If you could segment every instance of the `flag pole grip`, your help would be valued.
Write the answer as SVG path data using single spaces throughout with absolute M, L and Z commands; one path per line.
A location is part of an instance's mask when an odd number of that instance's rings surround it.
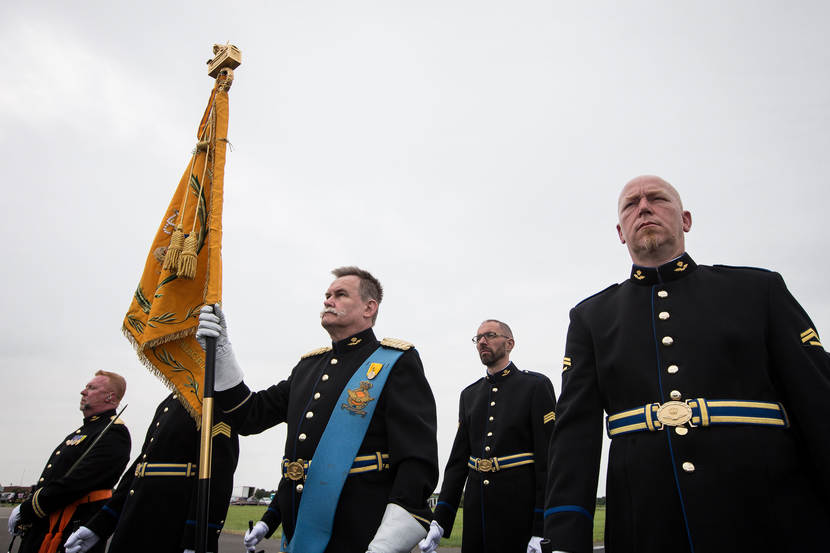
M 212 454 L 211 449 L 212 441 L 214 388 L 215 374 L 216 337 L 206 337 L 204 385 L 202 412 L 199 471 L 199 478 L 197 486 L 197 502 L 196 553 L 207 553 L 207 543 L 208 521 Z

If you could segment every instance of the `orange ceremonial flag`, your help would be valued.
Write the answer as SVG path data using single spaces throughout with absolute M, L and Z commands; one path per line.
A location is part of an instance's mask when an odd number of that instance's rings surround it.
M 218 76 L 197 132 L 197 144 L 152 242 L 142 275 L 123 323 L 123 332 L 134 346 L 141 361 L 169 387 L 177 391 L 179 398 L 199 425 L 201 421 L 205 364 L 205 355 L 195 338 L 200 307 L 221 302 L 222 263 L 221 258 L 223 183 L 228 123 L 228 94 L 233 72 L 228 71 Z

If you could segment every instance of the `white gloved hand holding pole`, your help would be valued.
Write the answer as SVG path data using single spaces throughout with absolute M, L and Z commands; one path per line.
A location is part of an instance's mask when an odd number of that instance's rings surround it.
M 20 505 L 17 505 L 11 512 L 8 521 L 8 530 L 10 535 L 16 535 L 20 533 L 17 527 L 20 517 Z
M 443 528 L 435 520 L 431 520 L 430 527 L 427 536 L 417 544 L 423 553 L 431 553 L 435 552 L 442 537 L 444 532 Z
M 97 544 L 100 540 L 99 536 L 86 527 L 82 526 L 77 530 L 71 534 L 65 543 L 65 553 L 85 553 Z
M 243 540 L 244 545 L 249 552 L 255 552 L 255 547 L 265 536 L 270 530 L 267 524 L 262 521 L 258 521 L 254 526 L 245 533 Z
M 214 390 L 218 392 L 230 389 L 243 381 L 243 373 L 236 360 L 231 343 L 228 338 L 227 323 L 224 314 L 219 305 L 206 305 L 201 308 L 196 338 L 203 350 L 206 350 L 206 337 L 216 338 L 215 377 Z
M 541 537 L 534 536 L 530 538 L 527 548 L 527 553 L 542 553 L 541 545 L 542 539 Z

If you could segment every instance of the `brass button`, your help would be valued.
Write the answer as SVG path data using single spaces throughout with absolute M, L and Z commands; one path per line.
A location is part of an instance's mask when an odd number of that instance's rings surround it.
M 41 477 L 39 480 L 39 482 L 43 482 L 44 480 L 45 479 Z
M 487 435 L 488 437 L 492 437 L 493 433 L 492 432 L 488 432 Z
M 680 391 L 676 390 L 672 390 L 669 394 L 672 400 L 677 400 L 681 399 L 682 395 Z
M 674 374 L 678 372 L 679 371 L 679 367 L 677 365 L 673 364 L 668 366 L 667 371 L 670 374 Z
M 78 434 L 82 431 L 79 429 L 78 429 L 74 432 L 77 434 Z
M 489 452 L 491 450 L 490 446 L 486 446 L 485 448 L 485 452 Z
M 163 411 L 164 412 L 168 412 L 169 410 L 169 408 L 165 407 Z
M 295 489 L 298 493 L 302 493 L 302 492 L 304 488 L 303 484 L 298 484 Z
M 312 411 L 308 411 L 305 416 L 307 419 L 311 419 L 314 415 Z
M 492 416 L 490 416 L 489 419 L 489 421 L 494 421 L 494 417 Z
M 150 442 L 153 442 L 154 441 L 154 437 L 151 437 L 150 440 Z
M 160 424 L 160 422 L 156 422 L 156 423 L 157 428 Z
M 129 493 L 129 495 L 132 495 L 130 496 L 134 495 L 134 490 L 130 490 Z
M 490 483 L 489 480 L 485 480 L 487 479 L 483 480 L 483 485 L 487 486 Z
M 51 463 L 47 465 L 47 469 L 52 467 Z
M 305 441 L 307 437 L 305 433 L 302 433 L 298 436 L 298 440 L 301 441 Z
M 494 401 L 490 403 L 490 406 L 495 406 L 495 401 Z
M 670 318 L 670 316 L 669 312 L 665 311 L 663 311 L 659 313 L 658 316 L 660 320 L 666 320 Z
M 667 346 L 671 346 L 673 343 L 673 338 L 670 336 L 664 336 L 661 341 L 663 345 Z
M 60 455 L 60 450 L 57 450 L 55 453 L 55 455 Z
M 492 390 L 492 392 L 498 392 L 498 388 L 497 387 L 493 387 Z
M 682 463 L 682 469 L 686 472 L 690 473 L 695 471 L 695 467 L 693 463 L 687 461 Z
M 669 297 L 668 296 L 668 292 L 664 290 L 659 290 L 657 293 L 658 297 L 663 298 Z
M 178 395 L 177 397 L 177 394 L 173 394 L 172 398 L 175 399 L 177 399 Z
M 338 359 L 334 358 L 333 357 L 330 361 L 330 364 L 334 365 L 338 363 Z
M 147 455 L 145 454 L 143 454 L 142 457 L 142 459 L 146 459 Z
M 329 375 L 327 374 L 323 374 L 321 380 L 325 382 L 326 381 L 329 379 Z
M 688 432 L 688 428 L 681 426 L 677 426 L 679 427 L 675 427 L 675 433 L 681 436 L 685 436 Z
M 317 391 L 314 395 L 314 398 L 315 400 L 320 398 L 321 394 L 318 392 Z

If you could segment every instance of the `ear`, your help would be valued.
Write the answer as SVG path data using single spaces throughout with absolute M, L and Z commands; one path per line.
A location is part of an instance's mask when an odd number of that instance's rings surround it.
M 682 228 L 684 232 L 689 232 L 692 224 L 692 217 L 690 211 L 683 211 L 682 216 Z
M 506 350 L 509 354 L 515 346 L 515 342 L 513 338 L 509 338 L 506 340 L 505 347 Z
M 627 242 L 623 236 L 620 224 L 617 224 L 616 227 L 617 232 L 621 243 L 624 244 Z
M 379 306 L 377 301 L 373 299 L 369 299 L 365 304 L 364 315 L 367 318 L 371 319 L 376 315 Z

